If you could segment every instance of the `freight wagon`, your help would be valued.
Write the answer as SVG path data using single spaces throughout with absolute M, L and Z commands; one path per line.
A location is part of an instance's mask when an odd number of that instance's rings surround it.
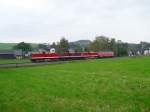
M 41 62 L 52 61 L 67 60 L 76 60 L 80 59 L 95 58 L 99 58 L 110 57 L 114 57 L 114 52 L 75 52 L 69 53 L 71 52 L 66 52 L 62 54 L 57 53 L 45 52 L 34 52 L 32 53 L 31 54 L 31 61 L 34 62 Z

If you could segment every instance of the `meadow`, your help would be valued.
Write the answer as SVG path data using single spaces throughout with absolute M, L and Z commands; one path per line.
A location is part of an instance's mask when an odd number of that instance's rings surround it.
M 104 59 L 100 59 L 85 61 L 80 61 L 69 63 L 63 64 L 45 65 L 33 67 L 15 68 L 0 68 L 0 112 L 150 112 L 150 57 L 136 57 L 122 58 Z
M 0 64 L 13 64 L 26 63 L 30 63 L 31 62 L 30 59 L 0 59 Z
M 15 45 L 17 45 L 17 43 L 0 43 L 0 50 L 12 50 Z M 34 49 L 38 48 L 38 44 L 36 43 L 30 43 L 33 49 Z
M 0 43 L 0 50 L 9 50 L 13 48 L 16 44 L 17 43 Z

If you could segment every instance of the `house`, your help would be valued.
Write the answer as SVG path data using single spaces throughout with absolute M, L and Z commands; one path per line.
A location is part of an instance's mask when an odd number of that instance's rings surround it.
M 149 55 L 150 54 L 150 50 L 145 50 L 144 53 L 144 55 Z
M 0 58 L 3 59 L 11 59 L 22 58 L 23 54 L 22 50 L 0 50 Z

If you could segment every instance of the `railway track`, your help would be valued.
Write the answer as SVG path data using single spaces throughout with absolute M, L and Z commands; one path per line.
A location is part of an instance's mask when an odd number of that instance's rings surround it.
M 66 61 L 58 61 L 44 62 L 37 62 L 35 63 L 31 62 L 25 63 L 14 63 L 0 64 L 0 68 L 13 68 L 26 67 L 35 66 L 44 65 L 57 64 L 64 64 L 65 63 L 78 62 L 82 60 L 68 60 Z M 81 61 L 89 61 L 94 59 L 98 59 L 96 58 L 92 58 L 83 60 Z
M 61 64 L 70 62 L 72 61 L 60 61 L 58 62 L 46 62 L 32 63 L 12 63 L 4 64 L 0 64 L 0 68 L 14 68 L 23 67 L 34 66 L 43 65 L 56 64 Z

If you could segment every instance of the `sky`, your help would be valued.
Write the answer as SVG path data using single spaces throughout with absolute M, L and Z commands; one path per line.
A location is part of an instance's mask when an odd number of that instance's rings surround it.
M 18 42 L 25 41 L 23 42 L 50 43 L 55 42 L 60 40 L 60 38 L 64 37 L 70 41 L 73 41 L 86 39 L 93 40 L 97 36 L 103 35 L 112 38 L 116 38 L 116 40 L 121 40 L 127 42 L 137 43 L 141 41 L 146 41 L 150 42 L 150 0 L 0 0 L 0 42 Z

